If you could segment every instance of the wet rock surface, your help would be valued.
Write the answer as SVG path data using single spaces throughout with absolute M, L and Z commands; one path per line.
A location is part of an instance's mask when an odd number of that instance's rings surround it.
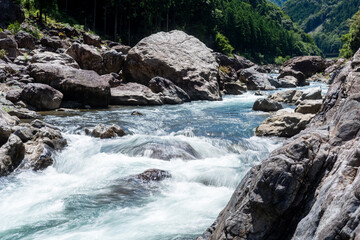
M 266 112 L 277 111 L 283 108 L 281 104 L 280 103 L 270 99 L 261 98 L 256 100 L 253 106 L 253 110 L 258 111 L 264 111 Z
M 98 124 L 91 132 L 89 129 L 85 129 L 85 132 L 86 134 L 96 138 L 105 139 L 116 137 L 121 137 L 127 134 L 125 132 L 120 126 L 114 125 L 108 127 L 103 124 Z
M 355 239 L 359 233 L 358 208 L 360 201 L 357 193 L 360 182 L 360 176 L 357 170 L 359 160 L 360 134 L 360 98 L 359 94 L 360 88 L 360 50 L 355 55 L 351 63 L 346 63 L 344 67 L 334 80 L 326 96 L 320 111 L 314 118 L 307 129 L 287 141 L 284 146 L 276 150 L 262 164 L 252 168 L 238 186 L 228 204 L 211 227 L 198 239 L 299 239 Z

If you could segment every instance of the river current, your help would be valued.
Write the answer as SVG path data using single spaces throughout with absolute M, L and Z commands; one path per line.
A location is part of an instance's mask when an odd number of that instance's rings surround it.
M 142 239 L 155 240 L 194 239 L 213 223 L 219 213 L 226 205 L 236 187 L 248 170 L 266 158 L 270 152 L 280 146 L 284 140 L 277 138 L 254 137 L 254 129 L 270 114 L 252 111 L 252 105 L 257 98 L 252 91 L 240 96 L 226 96 L 223 101 L 214 102 L 200 101 L 171 106 L 141 107 L 116 107 L 99 111 L 79 111 L 45 115 L 43 120 L 59 127 L 68 141 L 68 147 L 55 156 L 55 164 L 43 171 L 35 172 L 29 170 L 0 179 L 0 240 L 29 239 L 74 239 L 78 240 L 102 239 L 131 240 Z M 93 127 L 100 123 L 107 125 L 116 124 L 124 128 L 128 135 L 124 137 L 104 140 L 92 138 L 84 134 L 84 129 Z M 169 171 L 172 177 L 160 182 L 145 184 L 130 177 L 153 168 Z M 142 112 L 144 116 L 130 115 L 134 111 Z M 323 86 L 325 92 L 326 86 L 316 83 L 307 88 Z

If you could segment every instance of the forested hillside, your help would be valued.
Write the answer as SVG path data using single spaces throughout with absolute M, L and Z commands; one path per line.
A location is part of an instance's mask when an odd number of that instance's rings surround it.
M 107 0 L 103 1 L 95 0 L 90 1 L 78 0 L 71 1 L 67 0 L 23 0 L 24 6 L 34 12 L 37 8 L 60 21 L 83 24 L 86 28 L 116 41 L 120 41 L 126 44 L 133 45 L 146 36 L 159 31 L 167 31 L 175 29 L 180 29 L 195 36 L 217 51 L 222 51 L 227 54 L 238 53 L 259 62 L 273 62 L 277 56 L 314 55 L 322 54 L 311 38 L 293 24 L 289 17 L 284 14 L 281 9 L 266 0 L 234 0 L 230 1 L 218 0 L 175 0 Z
M 279 6 L 281 6 L 288 0 L 269 0 L 269 1 L 274 3 Z
M 340 48 L 342 47 L 341 36 L 349 31 L 349 19 L 358 11 L 360 4 L 360 0 L 287 0 L 283 6 L 283 10 L 292 18 L 292 20 L 299 24 L 305 32 L 310 33 L 314 38 L 317 44 L 325 54 L 338 53 Z
M 342 40 L 345 42 L 343 47 L 344 48 L 340 50 L 340 55 L 343 57 L 348 58 L 352 57 L 356 51 L 360 48 L 360 9 L 353 17 L 351 20 L 350 30 L 348 34 L 342 36 Z

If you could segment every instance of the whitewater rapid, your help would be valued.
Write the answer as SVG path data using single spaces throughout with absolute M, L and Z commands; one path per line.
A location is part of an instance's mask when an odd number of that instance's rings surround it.
M 225 97 L 223 101 L 215 102 L 200 101 L 173 106 L 145 107 L 118 107 L 100 111 L 78 111 L 45 116 L 45 120 L 61 128 L 69 146 L 55 156 L 55 164 L 41 172 L 26 171 L 0 179 L 0 239 L 6 240 L 23 239 L 124 239 L 128 240 L 143 239 L 157 240 L 164 239 L 193 239 L 204 231 L 214 220 L 227 203 L 237 185 L 249 169 L 266 158 L 270 152 L 283 144 L 280 138 L 254 137 L 254 129 L 270 114 L 251 111 L 252 103 L 259 97 L 250 92 L 243 95 Z M 126 137 L 102 140 L 89 137 L 84 134 L 84 128 L 90 128 L 99 123 L 121 125 L 129 133 Z M 154 168 L 169 171 L 172 177 L 158 183 L 144 184 L 134 180 L 132 176 Z M 131 111 L 140 111 L 145 116 L 132 116 Z

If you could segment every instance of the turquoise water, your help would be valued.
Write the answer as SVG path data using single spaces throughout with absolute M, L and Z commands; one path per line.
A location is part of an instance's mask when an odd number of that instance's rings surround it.
M 241 96 L 228 96 L 218 102 L 199 101 L 180 105 L 152 107 L 115 107 L 101 111 L 80 111 L 57 115 L 46 116 L 44 120 L 61 128 L 70 145 L 55 156 L 55 165 L 41 172 L 24 171 L 17 175 L 0 179 L 0 239 L 131 239 L 193 239 L 209 227 L 227 203 L 240 180 L 250 168 L 267 157 L 268 153 L 281 145 L 282 140 L 278 138 L 263 138 L 254 136 L 254 130 L 269 114 L 250 110 L 257 97 L 252 93 L 247 93 Z M 121 125 L 129 133 L 126 137 L 105 140 L 95 139 L 84 135 L 84 128 L 90 128 L 99 123 Z M 130 177 L 151 168 L 156 168 L 169 171 L 173 177 L 158 183 L 144 184 Z M 131 116 L 134 110 L 141 112 L 145 116 Z

